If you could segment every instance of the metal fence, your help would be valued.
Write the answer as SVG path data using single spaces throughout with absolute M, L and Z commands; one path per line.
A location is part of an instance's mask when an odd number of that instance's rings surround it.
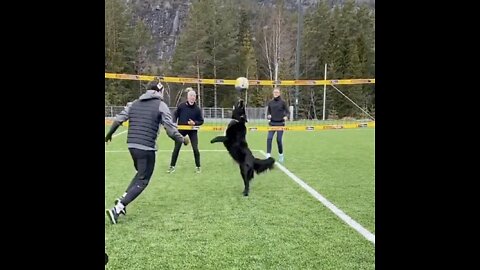
M 205 123 L 215 125 L 222 126 L 229 122 L 231 118 L 233 108 L 213 108 L 207 107 L 202 109 L 201 107 Z M 328 119 L 324 121 L 315 119 L 299 119 L 295 121 L 291 121 L 291 116 L 286 125 L 293 126 L 303 126 L 323 124 L 347 124 L 363 122 L 371 122 L 372 120 L 367 118 L 361 119 L 350 118 L 338 119 Z M 267 114 L 267 107 L 256 107 L 254 108 L 246 108 L 247 118 L 250 125 L 268 125 Z M 110 119 L 114 117 L 124 109 L 124 106 L 105 106 L 105 118 Z M 175 111 L 176 107 L 169 107 L 172 113 Z M 293 111 L 290 107 L 291 112 Z
M 220 120 L 225 119 L 231 119 L 233 108 L 212 108 L 206 107 L 208 108 L 202 108 L 203 117 L 206 119 L 216 119 Z M 246 111 L 248 119 L 256 120 L 266 119 L 266 114 L 267 110 L 266 106 L 265 108 L 258 107 L 256 108 L 246 108 Z M 105 117 L 110 118 L 114 117 L 125 108 L 122 106 L 105 106 Z M 174 107 L 170 107 L 170 111 L 173 113 L 176 108 Z

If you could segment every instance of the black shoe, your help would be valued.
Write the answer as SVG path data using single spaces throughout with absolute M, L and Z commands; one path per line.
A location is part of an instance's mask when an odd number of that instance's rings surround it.
M 124 206 L 124 208 L 120 211 L 119 215 L 120 214 L 126 215 L 126 206 Z M 121 198 L 119 198 L 115 200 L 114 205 L 116 206 L 121 200 Z
M 112 224 L 116 224 L 119 216 L 119 215 L 116 211 L 114 206 L 112 209 L 108 209 L 107 208 L 106 213 L 110 220 Z

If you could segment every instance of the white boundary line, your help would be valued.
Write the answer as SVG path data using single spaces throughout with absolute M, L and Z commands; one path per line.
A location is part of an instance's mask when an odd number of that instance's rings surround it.
M 129 130 L 125 130 L 121 132 L 112 136 L 112 137 L 116 137 L 122 134 L 127 132 Z
M 361 225 L 346 214 L 342 210 L 338 208 L 315 190 L 292 173 L 282 165 L 276 162 L 277 167 L 280 169 L 297 183 L 308 192 L 329 209 L 336 215 L 368 240 L 374 244 L 375 244 L 375 235 L 370 232 Z M 262 154 L 266 156 L 265 151 L 259 150 Z

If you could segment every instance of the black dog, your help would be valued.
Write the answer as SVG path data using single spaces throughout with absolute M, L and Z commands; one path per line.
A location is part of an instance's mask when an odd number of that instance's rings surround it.
M 254 171 L 258 174 L 263 172 L 268 169 L 273 169 L 275 161 L 272 157 L 262 160 L 254 157 L 248 146 L 246 139 L 246 128 L 245 124 L 247 121 L 243 100 L 239 100 L 232 113 L 232 119 L 227 128 L 226 132 L 226 136 L 218 136 L 211 140 L 211 143 L 222 142 L 225 146 L 231 156 L 239 165 L 245 188 L 244 187 L 243 195 L 248 197 L 249 189 L 249 183 L 254 177 Z

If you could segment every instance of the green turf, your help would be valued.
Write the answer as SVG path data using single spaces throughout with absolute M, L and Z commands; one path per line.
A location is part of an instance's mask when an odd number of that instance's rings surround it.
M 181 148 L 189 151 L 180 153 L 175 174 L 166 174 L 174 142 L 167 138 L 163 130 L 158 140 L 160 149 L 169 150 L 157 152 L 157 164 L 149 186 L 128 208 L 127 217 L 121 216 L 118 224 L 112 226 L 105 217 L 106 247 L 111 259 L 106 269 L 375 269 L 375 246 L 336 216 L 280 170 L 276 169 L 255 177 L 252 183 L 250 196 L 246 198 L 241 195 L 243 184 L 237 167 L 226 152 L 201 152 L 202 174 L 195 174 L 193 156 L 190 146 Z M 374 172 L 374 129 L 350 129 L 312 132 L 290 132 L 284 134 L 285 167 L 374 234 L 375 225 Z M 106 207 L 111 207 L 115 198 L 122 194 L 135 172 L 128 152 L 106 152 Z M 251 149 L 265 150 L 266 132 L 249 132 L 247 138 Z M 222 144 L 210 144 L 209 140 L 222 132 L 200 132 L 200 150 L 224 149 Z M 126 132 L 113 139 L 106 149 L 110 151 L 127 151 L 125 142 Z M 276 144 L 274 140 L 273 157 L 277 157 Z M 260 152 L 253 152 L 256 156 L 261 157 Z M 121 127 L 116 134 L 125 130 Z
M 364 121 L 348 120 L 308 120 L 288 121 L 285 123 L 289 126 L 306 125 L 330 125 L 339 124 L 337 125 L 346 124 L 357 124 L 363 122 L 367 122 L 372 121 L 368 119 Z M 228 123 L 231 119 L 221 119 L 223 120 L 215 119 L 205 119 L 204 125 L 214 126 L 219 124 Z M 269 121 L 265 119 L 249 119 L 248 125 L 252 125 L 267 126 Z

